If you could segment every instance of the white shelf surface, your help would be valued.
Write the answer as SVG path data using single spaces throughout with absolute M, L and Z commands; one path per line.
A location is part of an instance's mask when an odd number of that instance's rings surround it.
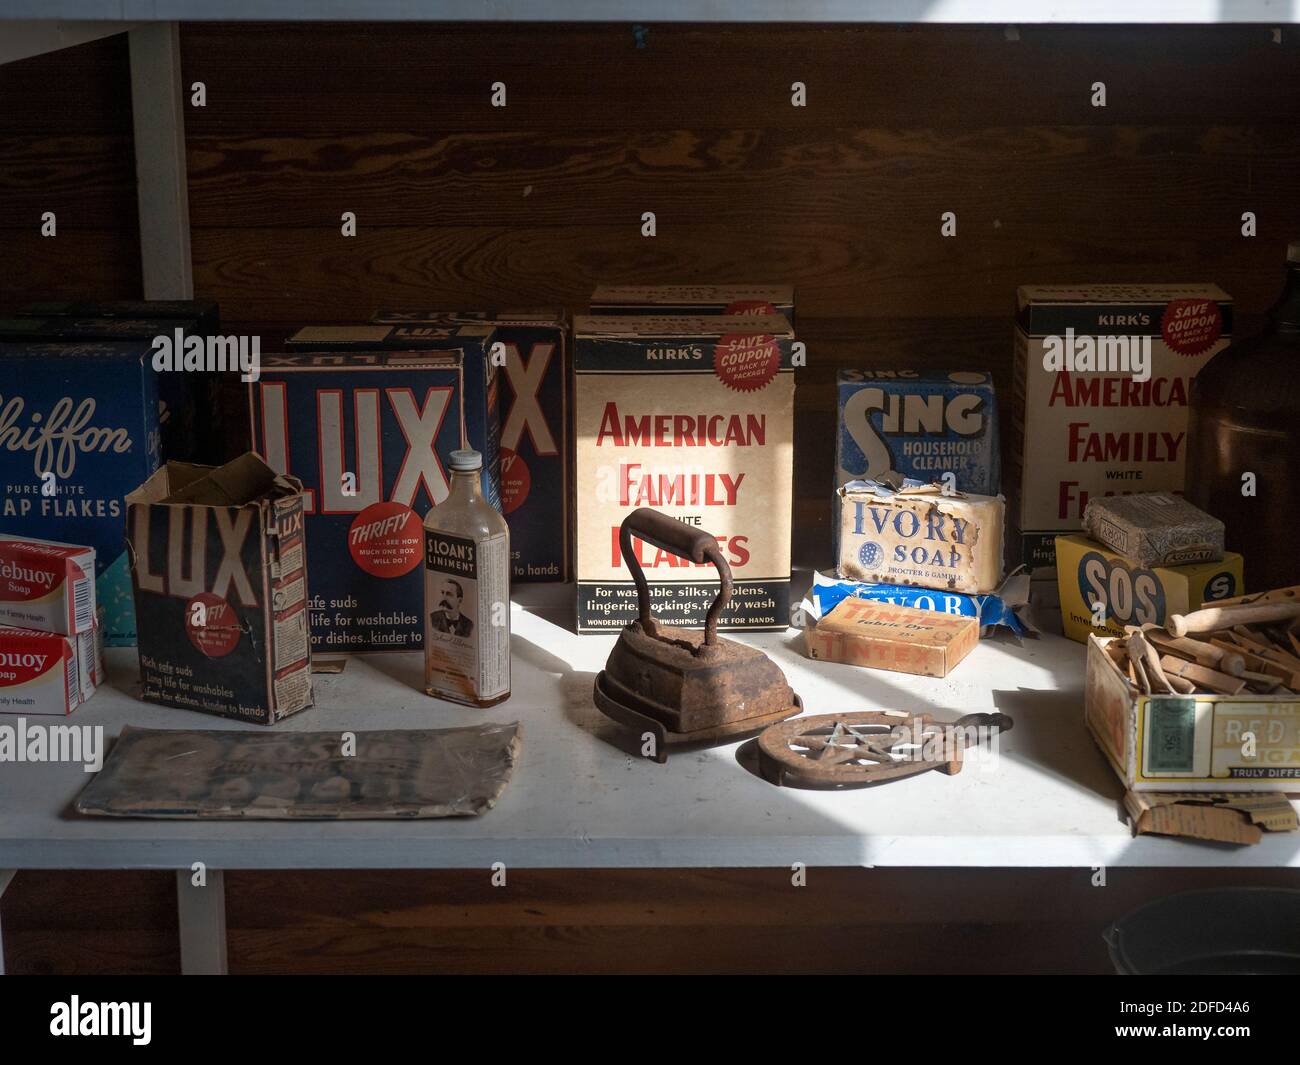
M 1300 19 L 1297 0 L 656 0 L 652 4 L 643 0 L 0 0 L 0 19 L 135 21 L 271 21 L 546 21 L 944 23 L 1028 24 L 1251 23 L 1286 24 Z
M 746 768 L 743 743 L 674 754 L 661 766 L 614 745 L 623 734 L 593 707 L 590 689 L 615 637 L 575 635 L 563 627 L 570 588 L 530 589 L 513 611 L 514 695 L 490 711 L 467 710 L 429 699 L 419 689 L 423 662 L 419 653 L 353 657 L 342 674 L 315 676 L 317 705 L 274 727 L 286 731 L 454 726 L 485 721 L 523 722 L 522 760 L 496 808 L 477 818 L 418 821 L 328 822 L 181 822 L 79 817 L 69 809 L 88 776 L 79 765 L 0 763 L 0 868 L 187 868 L 198 860 L 215 869 L 488 868 L 495 862 L 531 868 L 878 866 L 1052 867 L 1135 866 L 1300 866 L 1300 836 L 1284 833 L 1246 849 L 1153 837 L 1132 838 L 1121 818 L 1121 787 L 1081 722 L 1083 646 L 1052 635 L 1018 645 L 1003 637 L 985 641 L 947 679 L 930 679 L 807 660 L 796 632 L 745 637 L 774 656 L 800 694 L 808 713 L 886 708 L 937 712 L 940 716 L 997 710 L 1012 716 L 1016 726 L 1002 738 L 996 765 L 970 764 L 952 778 L 937 771 L 870 789 L 827 793 L 774 787 Z M 109 651 L 110 684 L 67 720 L 116 735 L 124 724 L 162 728 L 249 728 L 254 726 L 137 701 L 135 649 Z

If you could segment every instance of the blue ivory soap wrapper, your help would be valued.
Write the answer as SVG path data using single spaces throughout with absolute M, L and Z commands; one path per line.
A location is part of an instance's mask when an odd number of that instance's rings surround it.
M 815 618 L 820 619 L 846 598 L 854 597 L 979 619 L 982 636 L 995 626 L 1005 626 L 1018 638 L 1038 633 L 1027 617 L 1028 575 L 1017 573 L 1009 576 L 997 593 L 974 595 L 905 585 L 864 583 L 840 579 L 814 571 L 814 582 L 806 602 Z

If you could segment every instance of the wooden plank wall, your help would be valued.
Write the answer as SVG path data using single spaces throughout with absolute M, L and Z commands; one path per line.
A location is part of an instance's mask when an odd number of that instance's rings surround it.
M 1024 282 L 1214 280 L 1249 314 L 1262 312 L 1278 288 L 1282 245 L 1300 233 L 1300 32 L 1288 29 L 1276 44 L 1268 27 L 1022 28 L 1014 41 L 999 27 L 352 25 L 301 27 L 194 24 L 182 28 L 184 82 L 206 84 L 207 107 L 186 109 L 196 296 L 219 300 L 226 322 L 274 335 L 300 323 L 357 320 L 379 305 L 463 308 L 560 302 L 577 311 L 597 281 L 793 281 L 812 362 L 798 384 L 799 526 L 824 546 L 835 369 L 844 364 L 991 368 L 1006 390 L 1014 287 Z M 231 878 L 232 966 L 239 971 L 568 969 L 735 970 L 1105 969 L 1097 930 L 1143 897 L 1234 878 L 1230 873 L 1111 873 L 1121 891 L 1091 889 L 1085 871 L 1027 873 L 838 871 L 815 875 L 795 917 L 771 873 L 521 874 L 519 894 L 481 908 L 472 874 L 240 874 Z M 133 298 L 141 295 L 125 39 L 115 38 L 0 67 L 0 309 L 41 297 Z M 172 971 L 177 966 L 169 873 L 20 875 L 4 902 L 10 968 L 20 971 Z M 58 213 L 58 238 L 37 235 L 44 210 Z M 1242 211 L 1256 211 L 1260 237 L 1240 236 Z M 957 238 L 940 237 L 941 212 L 957 213 Z M 357 213 L 358 236 L 340 236 L 341 212 Z M 657 213 L 658 236 L 641 237 L 641 212 Z M 807 108 L 789 105 L 793 81 L 807 85 Z M 492 83 L 505 82 L 507 107 L 490 106 Z M 1105 82 L 1107 107 L 1091 107 L 1092 84 Z M 1291 882 L 1286 872 L 1235 877 Z
M 305 322 L 361 320 L 378 306 L 476 307 L 560 302 L 577 311 L 597 281 L 789 280 L 797 284 L 800 331 L 812 360 L 799 382 L 797 549 L 810 559 L 827 548 L 834 374 L 843 364 L 987 368 L 1009 389 L 1009 313 L 1021 282 L 1217 280 L 1247 315 L 1263 311 L 1279 287 L 1281 248 L 1300 231 L 1300 32 L 1288 30 L 1276 44 L 1268 27 L 1023 27 L 1012 41 L 1001 27 L 355 24 L 313 26 L 188 24 L 182 30 L 184 83 L 203 82 L 208 103 L 186 113 L 196 295 L 219 300 L 226 321 L 274 336 Z M 50 294 L 138 295 L 124 41 L 119 38 L 0 68 L 0 177 L 0 233 L 13 254 L 0 257 L 0 303 Z M 42 209 L 59 210 L 61 238 L 39 239 L 35 221 Z M 1240 236 L 1242 212 L 1256 212 L 1259 237 Z M 357 214 L 358 236 L 341 236 L 341 212 Z M 957 237 L 940 236 L 942 212 L 957 214 Z M 657 236 L 641 236 L 642 212 L 656 212 Z M 807 86 L 807 107 L 790 106 L 793 82 Z M 507 107 L 491 106 L 493 83 L 505 83 Z M 1105 83 L 1106 107 L 1091 106 L 1095 82 Z

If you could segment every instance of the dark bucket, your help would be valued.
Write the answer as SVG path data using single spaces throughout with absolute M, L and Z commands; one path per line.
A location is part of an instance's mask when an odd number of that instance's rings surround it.
M 1112 924 L 1104 934 L 1113 966 L 1122 975 L 1191 974 L 1300 974 L 1300 890 L 1263 887 L 1250 887 L 1191 891 L 1150 902 Z

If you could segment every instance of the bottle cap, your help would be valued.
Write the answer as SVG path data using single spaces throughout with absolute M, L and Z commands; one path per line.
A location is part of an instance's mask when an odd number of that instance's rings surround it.
M 482 455 L 474 449 L 458 449 L 451 452 L 449 458 L 449 468 L 454 471 L 474 471 L 482 468 Z
M 1288 246 L 1287 257 L 1287 263 L 1294 264 L 1300 265 L 1300 240 L 1290 241 Z

